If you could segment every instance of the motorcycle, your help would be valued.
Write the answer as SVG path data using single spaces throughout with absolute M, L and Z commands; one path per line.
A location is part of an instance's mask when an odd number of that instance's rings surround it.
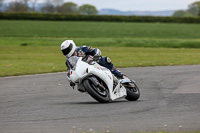
M 123 79 L 118 79 L 112 74 L 110 70 L 98 64 L 97 60 L 102 57 L 89 57 L 93 60 L 87 63 L 83 61 L 82 62 L 82 57 L 72 56 L 67 61 L 68 66 L 70 67 L 69 72 L 69 80 L 71 85 L 74 89 L 75 84 L 77 87 L 78 91 L 85 93 L 87 93 L 97 101 L 100 103 L 108 103 L 120 98 L 124 98 L 128 100 L 129 101 L 134 101 L 138 100 L 140 96 L 140 92 L 134 80 L 129 79 L 128 77 Z

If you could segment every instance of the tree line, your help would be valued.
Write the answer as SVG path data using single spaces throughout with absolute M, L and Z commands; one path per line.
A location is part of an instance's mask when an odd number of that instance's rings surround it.
M 75 14 L 93 15 L 99 14 L 98 13 L 98 11 L 95 6 L 87 4 L 86 4 L 79 6 L 75 3 L 71 2 L 65 2 L 62 0 L 44 0 L 44 3 L 39 3 L 38 0 L 16 0 L 8 3 L 4 0 L 0 0 L 0 12 L 34 12 L 51 13 L 58 13 Z
M 195 2 L 189 5 L 187 10 L 179 10 L 175 12 L 174 12 L 173 16 L 176 17 L 200 17 L 200 1 L 196 1 L 198 2 Z

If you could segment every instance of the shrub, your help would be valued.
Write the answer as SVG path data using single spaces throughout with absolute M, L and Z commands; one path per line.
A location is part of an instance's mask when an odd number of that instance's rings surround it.
M 0 13 L 0 19 L 13 20 L 42 20 L 61 21 L 96 21 L 121 22 L 152 22 L 171 23 L 200 23 L 200 17 L 162 17 L 144 16 L 129 16 L 111 15 L 88 15 L 70 14 L 64 14 L 46 13 Z

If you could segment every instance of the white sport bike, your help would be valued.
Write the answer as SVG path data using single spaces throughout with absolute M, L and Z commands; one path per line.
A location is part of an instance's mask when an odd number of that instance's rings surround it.
M 73 56 L 68 59 L 67 63 L 70 68 L 70 73 L 69 71 L 70 76 L 69 81 L 70 79 L 70 84 L 73 84 L 73 89 L 75 84 L 76 86 L 77 84 L 77 88 L 80 92 L 84 92 L 87 93 L 100 103 L 107 103 L 115 100 L 120 98 L 124 98 L 130 101 L 134 101 L 138 100 L 140 96 L 140 92 L 139 89 L 133 80 L 128 79 L 130 78 L 121 79 L 117 79 L 110 71 L 110 70 L 100 65 L 95 61 L 96 59 L 93 60 L 88 63 L 82 61 L 82 57 Z M 100 58 L 98 57 L 93 57 L 96 58 Z

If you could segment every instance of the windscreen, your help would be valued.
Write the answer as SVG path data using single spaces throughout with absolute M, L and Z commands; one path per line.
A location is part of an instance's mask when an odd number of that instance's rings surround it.
M 73 56 L 69 58 L 67 64 L 68 62 L 68 64 L 71 69 L 75 69 L 77 63 L 80 57 L 74 56 Z

